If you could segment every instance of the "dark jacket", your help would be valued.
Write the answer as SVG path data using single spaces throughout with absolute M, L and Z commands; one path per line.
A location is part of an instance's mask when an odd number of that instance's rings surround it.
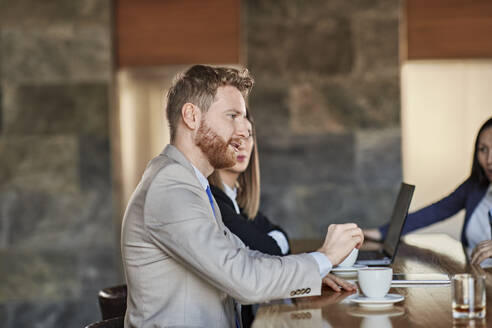
M 211 186 L 212 193 L 220 209 L 223 222 L 229 229 L 233 233 L 241 239 L 245 245 L 252 249 L 257 250 L 270 255 L 282 255 L 280 248 L 274 239 L 267 234 L 274 230 L 280 230 L 286 237 L 287 235 L 280 227 L 273 224 L 260 212 L 258 212 L 254 220 L 249 220 L 246 215 L 241 210 L 241 214 L 237 214 L 232 201 L 221 189 L 214 186 Z
M 461 236 L 461 240 L 464 246 L 468 247 L 468 241 L 466 238 L 466 229 L 472 214 L 475 209 L 484 196 L 488 188 L 488 185 L 481 185 L 472 180 L 468 179 L 449 195 L 439 201 L 408 215 L 402 235 L 418 229 L 446 219 L 460 211 L 461 209 L 465 209 L 466 212 Z M 388 224 L 379 228 L 384 239 L 386 235 L 389 225 Z

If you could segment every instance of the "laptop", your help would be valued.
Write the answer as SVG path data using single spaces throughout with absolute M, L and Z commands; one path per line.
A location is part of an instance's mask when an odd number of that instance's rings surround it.
M 396 287 L 401 287 L 417 285 L 450 285 L 450 279 L 448 275 L 443 273 L 407 273 L 405 274 L 394 274 L 393 277 L 391 286 Z
M 360 250 L 356 264 L 365 265 L 388 265 L 392 264 L 398 248 L 402 231 L 406 220 L 410 203 L 414 192 L 415 186 L 404 183 L 402 183 L 396 200 L 387 234 L 383 244 L 383 248 L 379 250 Z

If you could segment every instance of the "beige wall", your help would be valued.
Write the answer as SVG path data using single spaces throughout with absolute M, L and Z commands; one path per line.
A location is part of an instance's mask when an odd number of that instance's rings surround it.
M 484 121 L 492 115 L 492 95 L 489 90 L 492 83 L 492 61 L 461 60 L 459 61 L 407 61 L 402 68 L 402 143 L 403 175 L 404 181 L 415 184 L 416 188 L 411 210 L 420 208 L 448 194 L 469 175 L 472 161 L 474 141 L 479 128 Z M 423 232 L 438 231 L 445 231 L 455 238 L 459 238 L 463 216 L 463 212 L 453 218 L 430 228 L 426 228 Z
M 121 203 L 127 205 L 128 200 L 138 183 L 149 160 L 160 153 L 165 145 L 169 142 L 169 131 L 164 111 L 166 90 L 168 89 L 174 75 L 182 69 L 181 67 L 170 67 L 165 69 L 146 69 L 120 70 L 117 75 L 117 87 L 119 126 L 118 136 L 120 140 L 120 155 L 116 160 L 121 161 Z

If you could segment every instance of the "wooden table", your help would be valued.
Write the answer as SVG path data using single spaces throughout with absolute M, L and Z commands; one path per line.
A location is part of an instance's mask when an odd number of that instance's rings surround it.
M 431 235 L 407 235 L 401 244 L 395 261 L 392 266 L 394 273 L 445 273 L 451 275 L 457 273 L 467 272 L 485 274 L 487 286 L 487 314 L 485 320 L 453 320 L 451 308 L 451 295 L 450 286 L 423 286 L 391 288 L 390 293 L 397 293 L 405 296 L 405 300 L 388 309 L 378 310 L 368 310 L 350 302 L 348 297 L 353 293 L 346 292 L 336 293 L 328 289 L 324 288 L 321 296 L 298 298 L 294 300 L 284 300 L 261 305 L 252 328 L 269 327 L 488 327 L 492 327 L 492 270 L 469 265 L 460 242 L 444 234 L 433 234 Z M 314 249 L 317 245 L 321 245 L 321 241 L 307 241 L 293 246 L 302 251 Z

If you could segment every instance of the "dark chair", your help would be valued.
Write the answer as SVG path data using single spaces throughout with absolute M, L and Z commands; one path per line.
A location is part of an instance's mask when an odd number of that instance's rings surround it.
M 102 316 L 102 319 L 105 320 L 118 317 L 124 317 L 126 310 L 127 287 L 128 286 L 124 285 L 117 286 L 105 288 L 99 291 L 98 296 L 99 303 Z
M 117 318 L 113 318 L 106 320 L 105 320 L 87 325 L 85 328 L 124 328 L 124 317 L 115 317 Z

